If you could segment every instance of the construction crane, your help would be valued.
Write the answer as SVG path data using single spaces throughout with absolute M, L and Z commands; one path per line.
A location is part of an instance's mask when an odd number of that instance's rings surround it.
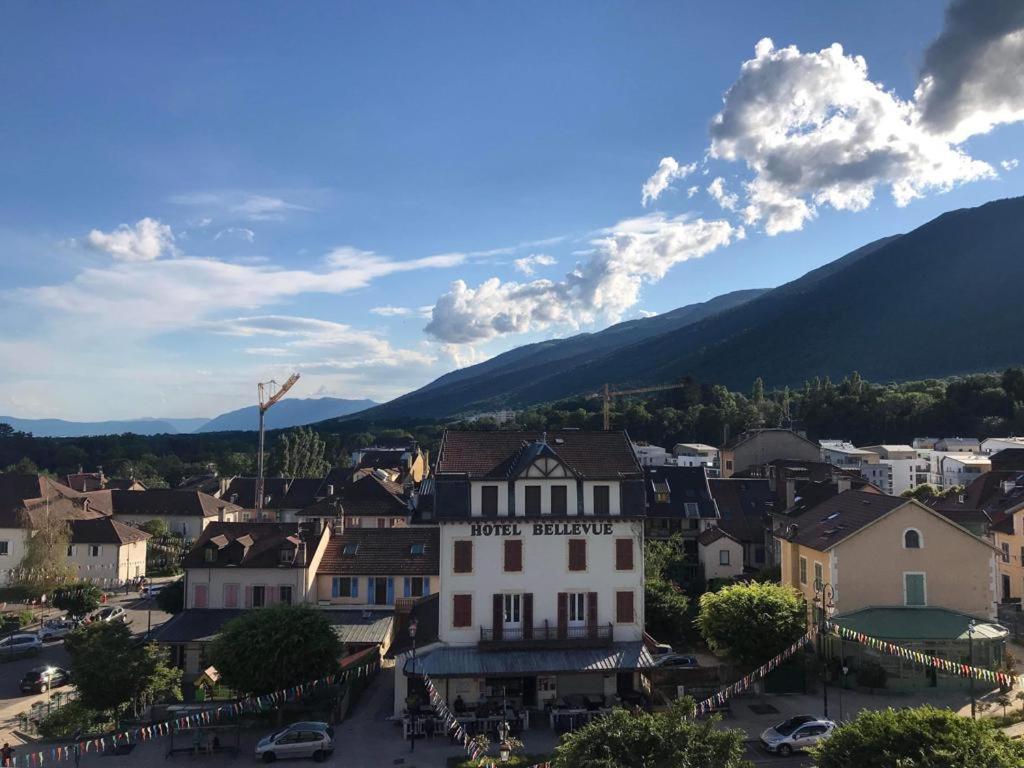
M 660 385 L 624 390 L 612 391 L 606 382 L 601 392 L 590 395 L 590 399 L 597 398 L 603 398 L 603 427 L 605 431 L 610 430 L 610 421 L 611 401 L 613 397 L 683 388 L 690 385 L 686 384 L 680 384 Z
M 265 496 L 264 492 L 265 462 L 264 452 L 265 430 L 265 414 L 269 409 L 283 398 L 299 379 L 299 373 L 293 373 L 280 387 L 275 380 L 258 384 L 259 422 L 259 435 L 258 466 L 255 499 L 256 520 L 261 520 L 262 516 Z

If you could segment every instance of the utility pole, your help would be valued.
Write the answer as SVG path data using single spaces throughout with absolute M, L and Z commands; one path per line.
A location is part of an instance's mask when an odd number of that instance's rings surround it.
M 299 373 L 293 373 L 279 388 L 275 380 L 258 384 L 259 420 L 258 456 L 257 461 L 258 465 L 255 500 L 256 519 L 261 521 L 264 502 L 265 459 L 264 454 L 265 430 L 265 414 L 274 405 L 281 400 L 299 379 Z

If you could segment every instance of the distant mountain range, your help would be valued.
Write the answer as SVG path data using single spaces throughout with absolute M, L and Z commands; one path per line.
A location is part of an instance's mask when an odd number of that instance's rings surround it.
M 57 419 L 28 419 L 0 415 L 0 423 L 7 423 L 17 430 L 31 433 L 39 437 L 77 437 L 129 433 L 145 435 L 227 431 L 255 431 L 258 427 L 258 407 L 251 406 L 222 414 L 213 418 L 142 418 L 138 419 L 90 422 L 80 422 Z M 282 400 L 267 413 L 267 426 L 271 429 L 287 428 L 348 415 L 377 404 L 371 400 L 351 400 L 325 397 L 319 398 Z
M 600 332 L 524 346 L 477 365 L 448 374 L 415 391 L 365 412 L 366 418 L 444 417 L 526 406 L 599 390 L 605 382 L 617 387 L 671 383 L 684 376 L 745 390 L 760 375 L 768 387 L 797 386 L 816 376 L 842 377 L 857 369 L 865 378 L 881 381 L 936 377 L 1001 368 L 1024 361 L 1024 316 L 1020 298 L 1024 290 L 1024 198 L 1013 198 L 944 214 L 912 232 L 877 240 L 776 289 L 737 292 L 650 318 L 619 324 Z

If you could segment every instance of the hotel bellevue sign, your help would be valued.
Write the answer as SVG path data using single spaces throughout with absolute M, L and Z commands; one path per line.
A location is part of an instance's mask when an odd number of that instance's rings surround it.
M 524 528 L 531 529 L 534 536 L 600 536 L 613 534 L 613 524 L 609 522 L 600 523 L 578 522 L 571 523 L 535 523 L 522 526 L 518 523 L 475 523 L 471 525 L 471 536 L 475 537 L 502 536 L 520 536 L 524 534 Z

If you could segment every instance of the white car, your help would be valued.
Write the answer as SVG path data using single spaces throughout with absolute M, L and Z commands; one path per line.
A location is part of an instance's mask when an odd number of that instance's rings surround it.
M 36 633 L 14 633 L 0 639 L 0 660 L 38 654 L 42 649 L 42 642 Z
M 765 730 L 761 735 L 761 741 L 767 751 L 784 756 L 790 755 L 794 752 L 806 750 L 831 735 L 837 725 L 832 721 L 809 715 L 800 715 L 789 719 L 772 728 Z
M 301 758 L 311 758 L 318 762 L 324 762 L 334 751 L 333 730 L 328 724 L 320 722 L 300 722 L 291 725 L 282 730 L 261 739 L 254 750 L 256 759 L 269 763 L 278 759 Z
M 65 637 L 67 635 L 79 626 L 79 622 L 66 619 L 52 619 L 45 622 L 37 633 L 41 641 L 45 642 Z
M 167 584 L 150 584 L 143 586 L 140 590 L 140 599 L 146 599 L 153 598 L 155 597 L 166 588 Z

